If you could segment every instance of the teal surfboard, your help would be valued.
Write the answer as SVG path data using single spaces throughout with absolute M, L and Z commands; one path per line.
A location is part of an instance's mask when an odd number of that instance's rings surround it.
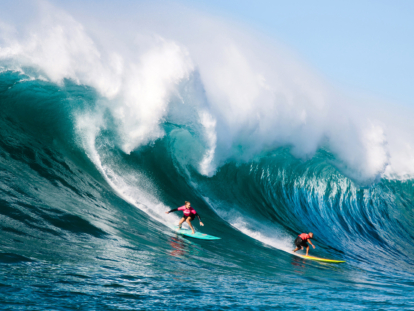
M 195 232 L 193 235 L 192 232 L 190 229 L 178 229 L 178 226 L 170 226 L 170 228 L 179 234 L 189 237 L 197 239 L 206 240 L 217 240 L 221 239 L 221 238 L 213 236 L 199 232 Z

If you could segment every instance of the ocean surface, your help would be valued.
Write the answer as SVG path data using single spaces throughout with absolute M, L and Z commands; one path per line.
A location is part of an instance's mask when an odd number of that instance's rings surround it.
M 218 22 L 195 16 L 185 28 L 144 9 L 133 11 L 130 21 L 125 11 L 124 19 L 69 13 L 46 2 L 35 2 L 32 16 L 0 14 L 0 310 L 414 310 L 414 175 L 412 114 L 394 107 L 377 109 L 357 107 L 342 101 L 297 64 L 263 44 Z M 222 238 L 216 241 L 202 241 L 178 235 L 167 227 L 178 223 L 181 213 L 164 214 L 169 210 L 183 205 L 188 200 L 201 216 L 205 227 L 193 222 L 196 230 Z M 347 261 L 342 264 L 328 264 L 306 260 L 292 254 L 295 237 L 302 232 L 313 232 L 316 249 L 310 248 L 310 255 Z

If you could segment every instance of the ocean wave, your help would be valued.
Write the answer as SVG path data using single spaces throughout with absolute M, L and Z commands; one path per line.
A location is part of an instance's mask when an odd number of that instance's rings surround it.
M 313 230 L 322 249 L 328 253 L 346 253 L 349 258 L 362 258 L 365 263 L 401 261 L 401 265 L 411 264 L 414 250 L 408 241 L 414 239 L 411 189 L 413 169 L 411 123 L 404 123 L 412 114 L 380 113 L 372 109 L 352 107 L 291 58 L 272 47 L 213 20 L 202 21 L 221 28 L 220 34 L 212 33 L 193 21 L 203 41 L 210 44 L 188 44 L 187 36 L 176 38 L 173 31 L 142 36 L 115 47 L 66 12 L 49 5 L 40 8 L 38 26 L 16 33 L 3 25 L 0 55 L 3 70 L 0 75 L 3 162 L 7 163 L 7 156 L 27 165 L 27 179 L 46 180 L 83 200 L 96 201 L 96 188 L 83 184 L 84 192 L 78 184 L 83 178 L 98 180 L 99 187 L 107 187 L 122 199 L 159 222 L 166 224 L 174 220 L 163 212 L 186 199 L 194 200 L 203 214 L 222 221 L 261 242 L 288 251 L 296 233 Z M 110 226 L 76 218 L 59 214 L 61 219 L 23 216 L 17 221 L 41 224 L 25 230 L 29 236 L 37 227 L 52 235 L 84 233 L 98 239 L 104 237 Z M 66 167 L 61 171 L 52 163 L 66 163 L 40 156 L 45 145 L 51 150 L 58 149 L 69 158 L 74 168 Z M 77 233 L 73 226 L 81 226 L 84 231 Z M 83 168 L 81 178 L 76 168 Z M 27 145 L 34 136 L 36 143 Z

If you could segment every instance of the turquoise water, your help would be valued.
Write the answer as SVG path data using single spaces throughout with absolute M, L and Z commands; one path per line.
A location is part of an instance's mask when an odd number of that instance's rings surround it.
M 343 175 L 333 164 L 334 155 L 322 148 L 308 162 L 292 157 L 289 148 L 279 148 L 262 153 L 250 161 L 239 163 L 230 160 L 209 177 L 199 173 L 182 151 L 197 140 L 195 131 L 183 124 L 164 122 L 164 137 L 126 154 L 112 141 L 117 140 L 111 117 L 106 115 L 106 126 L 97 134 L 95 144 L 101 167 L 84 146 L 76 127 L 76 117 L 99 105 L 100 97 L 93 88 L 76 84 L 67 79 L 62 85 L 37 79 L 29 79 L 26 74 L 5 70 L 0 75 L 0 224 L 1 228 L 0 269 L 0 308 L 4 310 L 174 310 L 276 309 L 315 310 L 389 310 L 414 309 L 414 275 L 413 184 L 411 180 L 403 181 L 383 179 L 362 187 Z M 188 199 L 202 217 L 205 226 L 201 228 L 195 220 L 196 229 L 223 239 L 216 241 L 200 241 L 177 235 L 166 226 L 177 222 L 178 218 L 162 218 L 166 210 L 182 205 Z M 307 261 L 285 252 L 292 249 L 295 235 L 305 231 L 314 231 L 316 249 L 310 251 L 310 255 L 346 260 L 346 264 L 336 265 Z

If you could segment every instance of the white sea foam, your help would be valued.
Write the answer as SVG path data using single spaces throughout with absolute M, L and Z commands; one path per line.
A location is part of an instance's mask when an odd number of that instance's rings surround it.
M 203 199 L 216 211 L 218 215 L 224 219 L 232 226 L 241 232 L 250 237 L 272 247 L 283 250 L 287 252 L 292 252 L 293 248 L 293 238 L 276 225 L 267 223 L 260 222 L 251 217 L 247 217 L 246 215 L 241 213 L 235 208 L 228 207 L 228 204 L 221 204 L 213 201 L 206 197 Z
M 122 10 L 122 5 L 108 4 L 106 9 L 87 12 L 88 4 L 70 13 L 47 2 L 27 2 L 36 14 L 26 23 L 7 15 L 0 24 L 0 59 L 14 67 L 35 66 L 51 81 L 61 84 L 66 78 L 93 87 L 104 97 L 101 106 L 109 111 L 115 120 L 120 141 L 115 142 L 126 154 L 165 135 L 161 125 L 166 121 L 197 123 L 196 132 L 205 149 L 196 166 L 202 174 L 211 176 L 219 166 L 229 160 L 247 161 L 262 151 L 288 145 L 296 157 L 310 158 L 320 146 L 327 146 L 337 157 L 336 165 L 346 174 L 359 182 L 370 182 L 380 177 L 410 178 L 414 176 L 414 146 L 412 111 L 401 113 L 386 105 L 369 105 L 345 99 L 334 91 L 299 61 L 294 59 L 286 50 L 264 38 L 255 38 L 252 33 L 233 25 L 185 8 L 168 5 L 132 5 L 127 12 Z M 171 115 L 173 97 L 183 99 L 185 107 L 193 107 Z M 181 85 L 196 77 L 197 90 L 182 89 Z

